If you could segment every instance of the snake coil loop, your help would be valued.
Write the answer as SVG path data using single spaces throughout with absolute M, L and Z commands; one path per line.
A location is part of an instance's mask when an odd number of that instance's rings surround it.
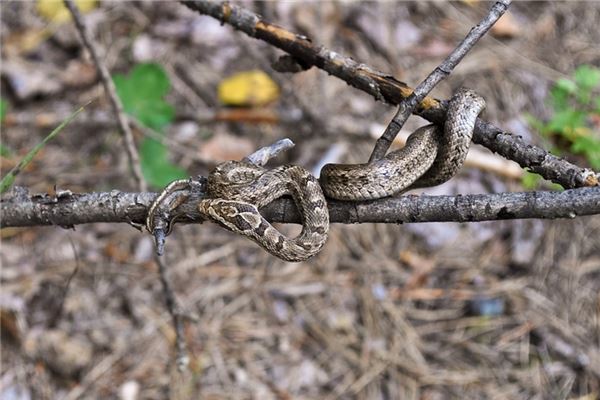
M 302 167 L 290 165 L 268 170 L 247 161 L 229 161 L 218 165 L 208 176 L 206 186 L 206 195 L 198 204 L 198 210 L 207 218 L 229 230 L 246 236 L 274 255 L 288 261 L 300 261 L 308 259 L 319 252 L 327 239 L 329 227 L 329 215 L 325 196 L 340 200 L 371 200 L 393 195 L 415 188 L 437 185 L 446 181 L 456 174 L 466 158 L 477 116 L 485 107 L 485 101 L 475 93 L 466 89 L 461 89 L 450 100 L 444 129 L 431 125 L 420 128 L 410 135 L 404 148 L 390 153 L 382 159 L 368 164 L 328 164 L 322 169 L 319 181 Z M 302 216 L 302 231 L 296 238 L 288 238 L 271 225 L 260 213 L 258 209 L 285 195 L 291 195 Z M 170 197 L 185 186 L 190 185 L 189 181 L 177 181 L 167 186 L 151 207 L 147 221 L 148 230 L 155 232 L 155 214 L 165 207 L 168 211 L 175 209 L 168 204 L 177 204 Z M 165 229 L 170 230 L 171 218 Z

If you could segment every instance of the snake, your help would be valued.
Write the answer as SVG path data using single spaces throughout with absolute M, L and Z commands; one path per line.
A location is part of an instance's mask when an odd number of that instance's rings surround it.
M 206 194 L 197 204 L 198 211 L 206 218 L 230 231 L 244 235 L 272 254 L 286 261 L 296 262 L 306 260 L 317 254 L 323 247 L 327 239 L 329 228 L 329 215 L 326 198 L 345 201 L 357 201 L 374 200 L 400 194 L 412 189 L 438 185 L 452 178 L 464 163 L 470 144 L 477 117 L 485 107 L 485 100 L 472 90 L 460 88 L 449 101 L 444 126 L 430 125 L 419 128 L 409 136 L 404 147 L 389 153 L 380 160 L 362 164 L 328 164 L 323 167 L 318 180 L 307 170 L 300 166 L 286 165 L 269 170 L 244 160 L 240 161 L 227 161 L 218 165 L 207 177 Z M 302 218 L 302 230 L 296 237 L 290 238 L 284 235 L 260 214 L 259 209 L 285 195 L 291 196 Z M 175 188 L 181 189 L 181 180 L 169 185 L 151 206 L 146 223 L 148 230 L 153 233 L 157 212 Z
M 404 147 L 390 153 L 380 160 L 363 164 L 326 164 L 321 171 L 320 182 L 324 192 L 328 197 L 339 200 L 372 200 L 399 194 L 413 189 L 438 185 L 448 180 L 458 172 L 465 160 L 470 144 L 477 116 L 485 107 L 485 100 L 471 89 L 461 88 L 450 99 L 443 129 L 432 124 L 419 128 L 409 136 Z

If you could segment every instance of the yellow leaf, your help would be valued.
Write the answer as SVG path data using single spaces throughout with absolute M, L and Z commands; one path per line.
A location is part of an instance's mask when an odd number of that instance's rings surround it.
M 37 0 L 37 12 L 46 19 L 50 21 L 59 23 L 69 21 L 71 17 L 69 12 L 62 0 Z M 97 7 L 97 0 L 74 0 L 81 13 L 86 13 Z
M 220 82 L 218 89 L 218 97 L 221 102 L 226 105 L 241 106 L 261 106 L 269 103 L 277 99 L 279 95 L 279 89 L 276 83 L 265 73 L 259 70 L 253 70 L 238 73 Z
M 34 50 L 45 40 L 52 34 L 52 30 L 47 27 L 42 28 L 32 28 L 25 31 L 18 31 L 9 35 L 4 42 L 6 53 L 10 55 L 17 55 L 30 52 Z

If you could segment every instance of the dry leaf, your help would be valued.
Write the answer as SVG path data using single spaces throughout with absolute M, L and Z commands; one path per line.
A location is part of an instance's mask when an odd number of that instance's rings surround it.
M 8 56 L 16 56 L 22 54 L 26 54 L 34 50 L 52 34 L 52 30 L 49 26 L 44 28 L 34 28 L 9 34 L 4 43 L 4 49 Z
M 64 4 L 62 0 L 38 0 L 36 6 L 38 12 L 41 16 L 50 21 L 60 23 L 68 21 L 71 19 L 70 13 Z M 90 11 L 97 7 L 97 0 L 74 0 L 81 13 L 85 13 Z
M 277 99 L 279 95 L 279 89 L 276 83 L 265 73 L 259 70 L 241 72 L 221 81 L 218 88 L 218 97 L 221 103 L 226 105 L 241 106 L 261 106 L 269 103 Z
M 82 62 L 78 60 L 71 60 L 61 74 L 62 82 L 69 87 L 84 87 L 93 83 L 96 81 L 97 75 L 96 67 L 90 63 Z
M 512 38 L 521 35 L 521 29 L 520 25 L 511 12 L 506 12 L 493 26 L 491 29 L 491 33 L 494 37 L 499 38 Z

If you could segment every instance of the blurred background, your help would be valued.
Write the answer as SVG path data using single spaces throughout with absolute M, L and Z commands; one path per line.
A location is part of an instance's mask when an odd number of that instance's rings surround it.
M 250 241 L 211 224 L 177 226 L 167 242 L 166 257 L 170 278 L 183 311 L 197 318 L 186 322 L 185 337 L 189 348 L 190 370 L 179 374 L 175 364 L 174 330 L 165 307 L 150 236 L 124 224 L 81 225 L 71 230 L 52 227 L 2 229 L 0 316 L 2 340 L 0 400 L 101 398 L 140 399 L 254 399 L 352 398 L 363 399 L 596 399 L 600 391 L 600 216 L 555 221 L 523 220 L 464 224 L 452 223 L 333 225 L 324 251 L 306 263 L 286 263 L 266 253 Z M 374 143 L 396 111 L 316 68 L 295 74 L 275 72 L 270 65 L 284 53 L 208 16 L 202 16 L 173 1 L 83 2 L 79 4 L 131 120 L 145 178 L 156 191 L 174 178 L 207 173 L 222 160 L 239 159 L 283 137 L 292 138 L 297 147 L 270 163 L 295 163 L 315 171 L 328 162 L 366 162 Z M 3 174 L 76 109 L 90 100 L 95 100 L 35 157 L 15 182 L 34 193 L 68 189 L 74 192 L 135 191 L 122 140 L 93 63 L 61 2 L 3 1 L 1 7 L 1 165 Z M 446 100 L 461 85 L 477 90 L 488 102 L 482 118 L 586 167 L 600 168 L 600 29 L 600 2 L 517 2 L 432 95 Z M 489 2 L 246 2 L 239 3 L 267 19 L 330 49 L 388 73 L 414 87 L 434 69 L 490 8 Z M 558 188 L 475 145 L 465 169 L 449 183 L 424 191 L 431 194 L 486 193 Z M 404 137 L 427 121 L 412 116 L 400 134 Z M 279 226 L 292 235 L 299 227 Z

